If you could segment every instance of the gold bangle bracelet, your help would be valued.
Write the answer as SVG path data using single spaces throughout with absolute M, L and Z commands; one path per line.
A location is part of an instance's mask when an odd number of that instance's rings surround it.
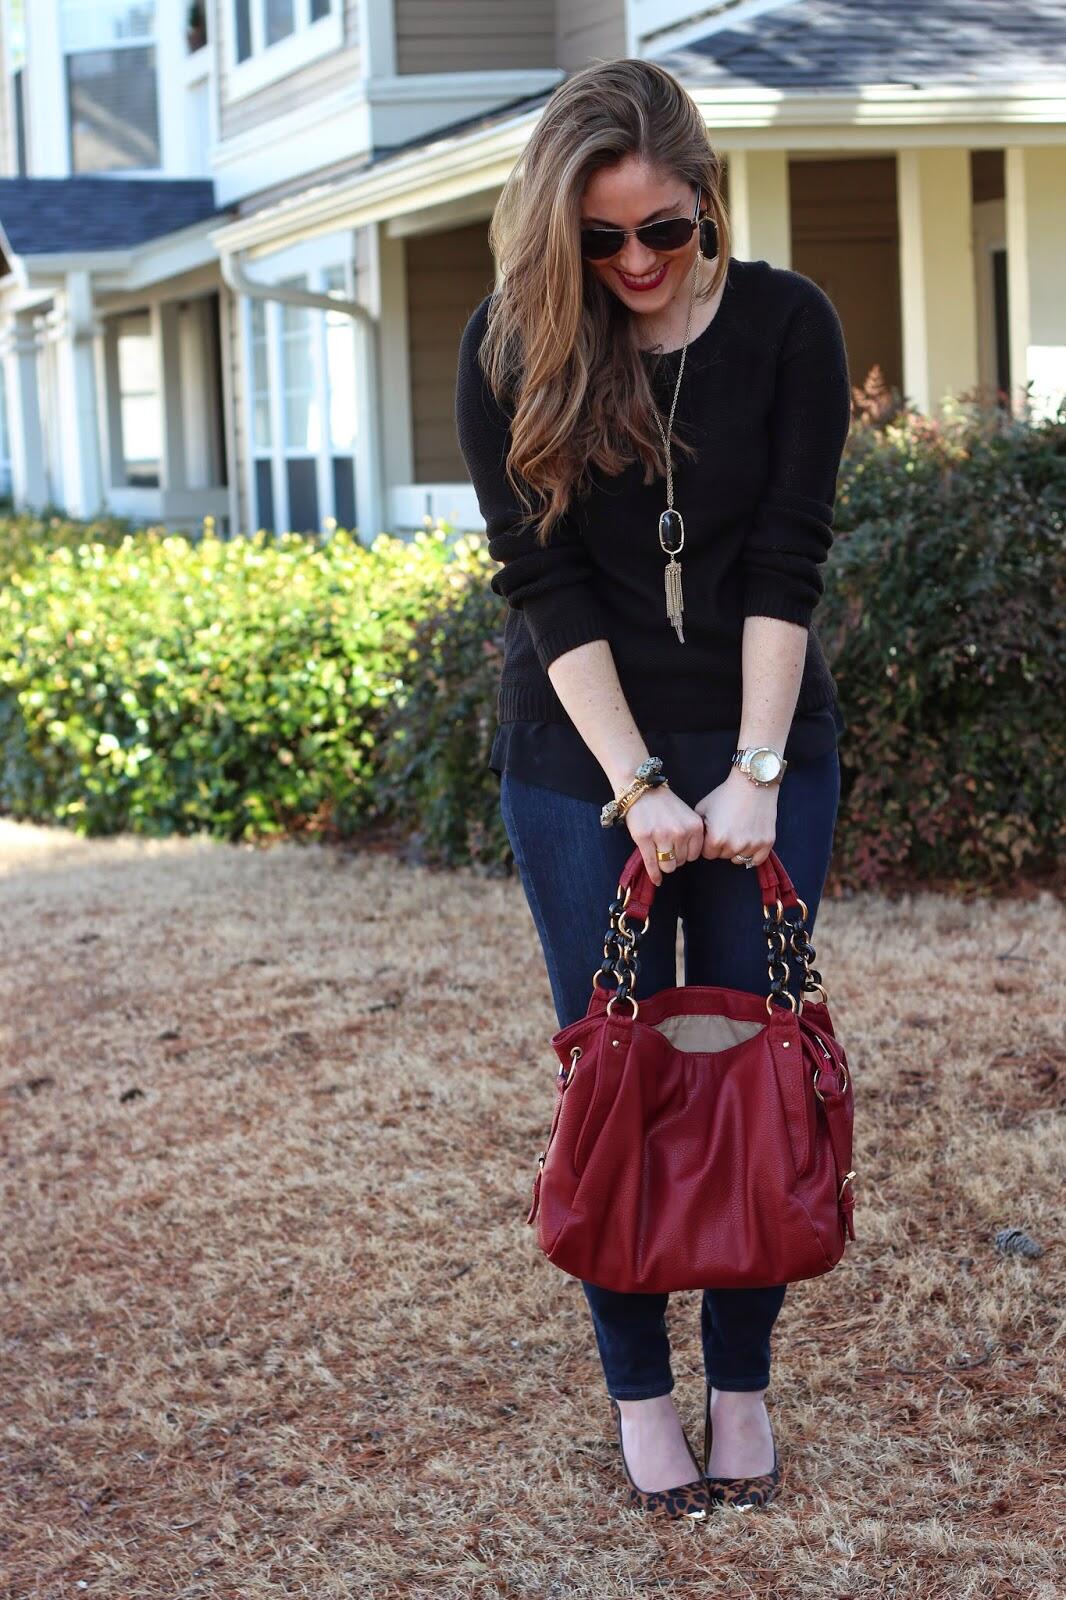
M 659 784 L 653 784 L 644 779 L 639 779 L 619 797 L 617 803 L 619 807 L 618 820 L 622 820 L 630 807 L 643 793 L 652 788 L 659 787 L 669 787 L 669 782 L 665 779 Z

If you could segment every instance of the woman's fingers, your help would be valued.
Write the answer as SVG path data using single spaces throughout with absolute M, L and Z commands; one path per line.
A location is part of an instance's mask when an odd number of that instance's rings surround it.
M 625 814 L 631 836 L 640 850 L 649 878 L 658 888 L 664 875 L 676 871 L 679 866 L 697 858 L 703 851 L 704 822 L 702 817 L 677 796 L 665 790 L 647 790 Z M 659 860 L 658 850 L 673 852 L 672 858 Z

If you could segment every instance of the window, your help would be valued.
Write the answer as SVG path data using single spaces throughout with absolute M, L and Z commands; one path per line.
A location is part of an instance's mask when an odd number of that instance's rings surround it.
M 285 476 L 288 505 L 288 527 L 295 532 L 317 531 L 320 525 L 316 458 L 321 448 L 321 414 L 315 345 L 316 324 L 321 321 L 321 313 L 311 308 L 280 303 L 280 318 L 282 405 L 285 456 Z M 285 286 L 308 288 L 306 276 L 284 279 Z
M 335 0 L 233 0 L 234 7 L 236 44 L 235 59 L 239 63 L 330 16 Z
M 161 166 L 155 40 L 155 0 L 59 0 L 61 35 L 65 63 L 70 146 L 70 166 L 73 174 L 122 170 L 156 170 Z
M 272 460 L 274 441 L 269 355 L 268 304 L 257 299 L 249 302 L 249 329 L 251 360 L 251 396 L 254 503 L 253 512 L 255 527 L 273 531 L 275 527 Z
M 6 64 L 9 75 L 9 99 L 11 104 L 14 141 L 14 176 L 28 176 L 26 133 L 25 78 L 25 21 L 24 0 L 0 0 L 0 28 L 6 35 Z
M 249 483 L 256 526 L 271 530 L 320 531 L 329 517 L 344 527 L 355 525 L 356 349 L 353 321 L 346 313 L 256 299 L 247 301 L 248 374 L 252 464 Z M 350 297 L 348 268 L 340 263 L 279 279 L 280 285 Z
M 227 92 L 231 99 L 238 99 L 294 71 L 343 44 L 342 0 L 226 0 L 233 10 L 230 37 L 231 69 Z
M 294 0 L 265 0 L 266 10 L 265 44 L 269 46 L 279 42 L 294 32 L 295 26 Z
M 142 487 L 159 485 L 162 445 L 161 403 L 158 367 L 149 314 L 145 312 L 122 317 L 118 323 L 117 346 L 121 433 L 126 485 Z
M 285 444 L 287 451 L 305 452 L 318 451 L 321 439 L 321 427 L 314 368 L 313 320 L 320 315 L 311 308 L 281 303 L 281 363 Z M 308 288 L 306 276 L 284 279 L 283 286 Z

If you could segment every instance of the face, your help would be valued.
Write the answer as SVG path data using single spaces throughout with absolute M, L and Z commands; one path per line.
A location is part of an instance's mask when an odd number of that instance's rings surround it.
M 581 225 L 634 229 L 644 223 L 679 216 L 691 217 L 696 201 L 696 186 L 642 162 L 632 155 L 614 165 L 597 170 L 588 181 L 582 194 Z M 584 261 L 585 269 L 593 273 L 635 313 L 662 313 L 690 278 L 699 244 L 698 229 L 694 229 L 688 242 L 678 250 L 666 252 L 650 249 L 631 233 L 619 253 L 607 261 Z M 705 200 L 701 195 L 701 214 L 706 214 Z

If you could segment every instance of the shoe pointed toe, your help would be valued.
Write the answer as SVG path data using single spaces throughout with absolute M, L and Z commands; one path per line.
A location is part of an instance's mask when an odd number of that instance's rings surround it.
M 616 1424 L 618 1444 L 626 1480 L 628 1505 L 660 1520 L 705 1522 L 711 1510 L 711 1501 L 707 1482 L 700 1470 L 687 1435 L 682 1430 L 688 1452 L 697 1475 L 691 1480 L 673 1487 L 657 1490 L 644 1490 L 638 1487 L 631 1476 L 625 1456 L 620 1409 L 614 1398 L 609 1397 Z

